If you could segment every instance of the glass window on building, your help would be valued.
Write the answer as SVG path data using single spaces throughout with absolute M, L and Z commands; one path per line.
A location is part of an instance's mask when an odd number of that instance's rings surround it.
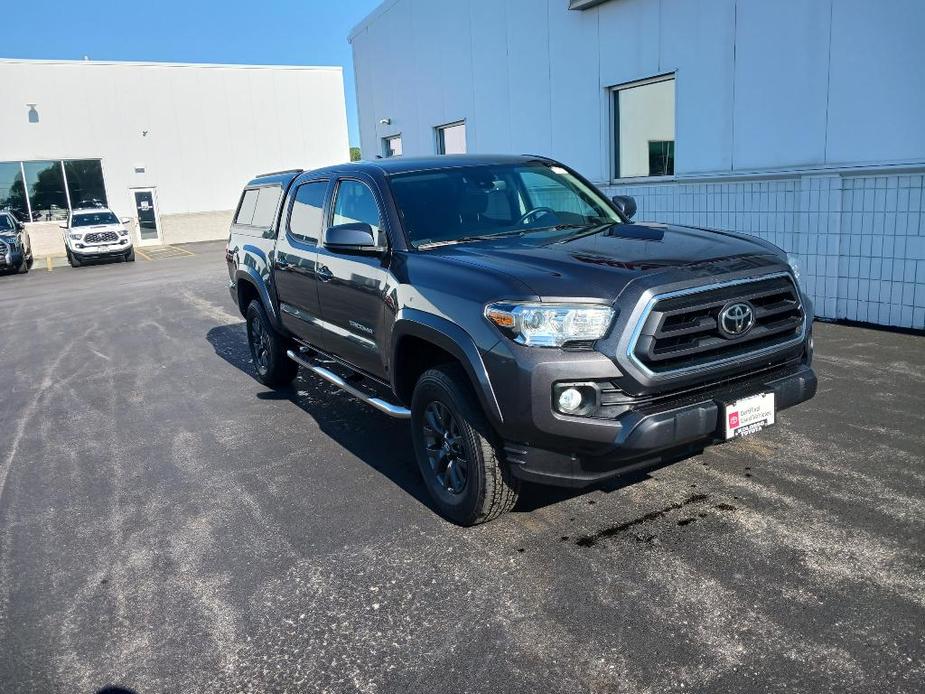
M 466 129 L 465 122 L 461 122 L 453 123 L 442 126 L 436 127 L 436 142 L 438 154 L 463 154 L 467 152 L 466 139 Z
M 100 207 L 108 207 L 108 203 L 103 178 L 102 166 L 100 160 L 69 160 L 63 162 L 66 181 L 71 204 L 74 209 Z
M 383 156 L 386 158 L 402 155 L 402 140 L 401 135 L 395 135 L 393 136 L 386 137 L 382 139 L 383 147 Z
M 613 89 L 613 124 L 614 178 L 620 178 L 674 175 L 675 129 L 675 80 L 672 75 L 620 86 Z
M 0 210 L 10 210 L 23 222 L 28 221 L 28 210 L 20 162 L 0 162 Z
M 33 161 L 23 163 L 23 168 L 25 175 L 25 182 L 31 208 L 32 221 L 54 221 L 67 219 L 68 210 L 68 199 L 65 188 L 63 171 L 61 161 Z

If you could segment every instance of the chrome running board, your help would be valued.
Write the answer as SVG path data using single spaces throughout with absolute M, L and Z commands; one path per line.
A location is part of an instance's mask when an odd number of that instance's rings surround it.
M 392 417 L 399 419 L 410 419 L 410 410 L 402 406 L 390 403 L 380 398 L 374 397 L 349 384 L 341 377 L 329 370 L 311 361 L 291 350 L 286 351 L 287 356 L 299 365 L 308 369 L 326 381 L 343 390 L 355 398 Z

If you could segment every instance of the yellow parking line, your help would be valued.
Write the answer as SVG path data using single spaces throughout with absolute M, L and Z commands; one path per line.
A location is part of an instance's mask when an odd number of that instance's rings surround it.
M 143 259 L 150 261 L 153 260 L 139 249 L 136 247 L 135 251 L 136 255 L 140 255 Z
M 192 256 L 196 255 L 196 254 L 186 249 L 177 247 L 172 247 L 184 253 L 185 253 L 190 256 Z

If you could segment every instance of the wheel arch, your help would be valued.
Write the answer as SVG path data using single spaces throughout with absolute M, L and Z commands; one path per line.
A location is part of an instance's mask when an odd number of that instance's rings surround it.
M 239 310 L 242 316 L 246 314 L 247 306 L 255 297 L 260 300 L 274 329 L 281 331 L 282 328 L 275 305 L 271 298 L 266 282 L 261 278 L 253 268 L 244 266 L 237 269 L 235 273 L 235 289 L 238 301 Z
M 403 309 L 396 318 L 393 328 L 390 360 L 393 389 L 402 402 L 409 403 L 417 380 L 422 373 L 433 366 L 453 360 L 462 366 L 486 416 L 496 425 L 503 424 L 503 417 L 480 352 L 471 336 L 459 326 L 441 317 L 414 309 Z

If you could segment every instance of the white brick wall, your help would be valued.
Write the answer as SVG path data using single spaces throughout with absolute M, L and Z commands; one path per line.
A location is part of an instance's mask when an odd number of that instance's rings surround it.
M 800 257 L 806 288 L 820 317 L 852 320 L 908 328 L 925 329 L 925 222 L 923 218 L 923 171 L 911 173 L 866 175 L 854 173 L 833 173 L 747 180 L 672 182 L 606 186 L 607 193 L 633 195 L 639 206 L 635 220 L 660 221 L 741 231 L 757 235 Z

